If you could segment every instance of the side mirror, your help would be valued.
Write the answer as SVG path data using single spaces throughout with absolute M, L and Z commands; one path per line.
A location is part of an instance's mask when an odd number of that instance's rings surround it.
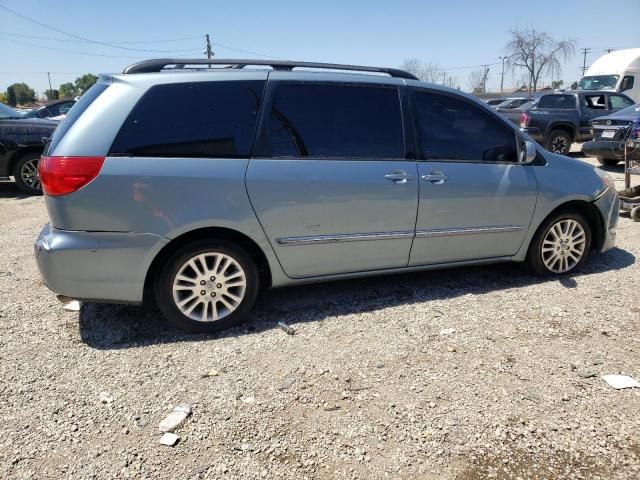
M 524 164 L 528 164 L 532 162 L 536 157 L 537 153 L 536 148 L 534 142 L 528 141 L 522 141 L 522 147 L 520 153 L 520 163 Z
M 629 90 L 633 88 L 634 82 L 634 77 L 632 76 L 625 76 L 622 81 L 620 85 L 620 92 L 628 91 Z

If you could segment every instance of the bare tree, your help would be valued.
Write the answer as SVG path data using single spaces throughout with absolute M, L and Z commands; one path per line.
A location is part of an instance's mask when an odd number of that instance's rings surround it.
M 565 61 L 575 54 L 575 41 L 569 40 L 557 41 L 545 32 L 540 32 L 533 29 L 520 30 L 516 29 L 511 31 L 511 39 L 507 44 L 505 48 L 510 66 L 525 68 L 529 76 L 529 88 L 535 92 L 541 75 L 548 74 L 554 75 L 560 72 L 560 59 Z
M 426 82 L 435 83 L 442 83 L 444 71 L 437 63 L 423 62 L 416 58 L 410 58 L 404 60 L 404 61 L 400 68 L 413 74 L 421 80 Z
M 470 90 L 474 93 L 480 93 L 484 92 L 485 76 L 485 70 L 474 70 L 469 74 L 468 81 L 469 86 Z

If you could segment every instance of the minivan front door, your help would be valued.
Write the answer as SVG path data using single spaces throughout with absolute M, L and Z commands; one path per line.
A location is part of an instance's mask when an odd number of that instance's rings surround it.
M 537 184 L 533 167 L 517 163 L 516 133 L 508 124 L 470 101 L 441 92 L 414 89 L 414 105 L 421 161 L 418 162 L 420 181 L 420 198 L 415 238 L 409 262 L 413 266 L 514 256 L 522 244 L 534 211 L 537 194 Z
M 406 161 L 398 81 L 389 79 L 389 86 L 378 83 L 294 82 L 270 80 L 258 141 L 246 175 L 247 190 L 255 211 L 285 272 L 291 277 L 298 278 L 402 267 L 407 266 L 414 232 L 418 200 L 418 175 L 416 161 Z M 278 77 L 278 72 L 271 72 L 270 77 Z

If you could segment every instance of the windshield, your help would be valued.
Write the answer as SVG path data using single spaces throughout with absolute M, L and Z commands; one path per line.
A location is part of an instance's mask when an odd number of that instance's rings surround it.
M 619 79 L 619 75 L 599 75 L 595 76 L 586 76 L 581 79 L 578 86 L 578 89 L 583 90 L 615 90 L 617 83 Z
M 4 104 L 0 103 L 0 118 L 19 118 L 20 116 L 16 111 Z

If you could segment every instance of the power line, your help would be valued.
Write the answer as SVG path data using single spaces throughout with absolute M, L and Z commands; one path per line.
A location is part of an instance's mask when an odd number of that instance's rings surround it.
M 135 48 L 122 46 L 111 43 L 102 42 L 94 40 L 81 36 L 67 32 L 24 15 L 17 12 L 3 5 L 0 5 L 0 9 L 7 11 L 12 14 L 36 24 L 49 29 L 68 36 L 91 43 L 108 47 L 113 48 L 117 48 L 132 51 L 150 52 L 148 50 Z
M 140 58 L 144 56 L 142 52 L 153 53 L 192 53 L 199 52 L 200 48 L 168 50 L 147 50 L 141 51 L 141 55 L 137 56 L 128 56 L 110 55 L 93 52 L 81 52 L 77 51 L 39 45 L 10 38 L 2 38 L 0 35 L 0 40 L 4 40 L 16 43 L 19 43 L 40 48 L 46 48 L 52 50 L 64 51 L 70 53 L 74 53 L 86 55 L 103 56 L 117 58 Z
M 213 45 L 219 47 L 239 52 L 254 55 L 265 57 L 272 59 L 283 60 L 289 60 L 284 58 L 266 54 L 248 50 L 240 49 L 233 47 L 217 43 L 213 43 Z
M 143 41 L 127 41 L 107 42 L 110 44 L 116 45 L 139 44 L 148 44 L 167 43 L 198 39 L 202 38 L 199 36 L 194 36 L 190 37 L 185 37 L 172 39 Z M 94 42 L 88 42 L 84 40 L 64 39 L 33 35 L 29 35 L 12 32 L 0 32 L 0 34 L 28 38 L 46 40 L 70 43 L 78 43 L 85 44 Z
M 4 39 L 8 41 L 33 47 L 45 49 L 50 50 L 76 54 L 90 56 L 95 56 L 111 58 L 120 58 L 139 59 L 143 57 L 139 56 L 132 56 L 112 55 L 96 53 L 81 52 L 53 47 L 38 45 L 13 39 Z

